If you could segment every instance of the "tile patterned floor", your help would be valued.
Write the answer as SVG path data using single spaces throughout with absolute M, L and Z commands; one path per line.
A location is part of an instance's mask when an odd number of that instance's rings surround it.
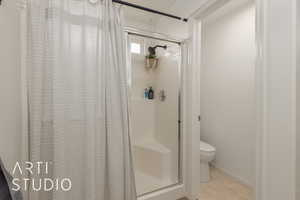
M 201 191 L 199 200 L 253 200 L 253 192 L 251 188 L 237 181 L 233 178 L 227 175 L 220 170 L 215 168 L 211 168 L 211 174 L 212 178 L 210 182 L 201 184 L 201 187 L 200 191 Z

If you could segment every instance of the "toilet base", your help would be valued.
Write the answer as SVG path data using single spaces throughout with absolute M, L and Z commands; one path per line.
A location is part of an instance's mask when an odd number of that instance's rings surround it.
M 205 183 L 210 181 L 210 170 L 209 163 L 206 163 L 200 162 L 200 181 L 204 183 Z

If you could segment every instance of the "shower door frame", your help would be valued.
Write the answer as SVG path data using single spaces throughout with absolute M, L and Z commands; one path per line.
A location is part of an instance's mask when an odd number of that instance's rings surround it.
M 125 27 L 125 32 L 129 35 L 135 35 L 138 37 L 142 37 L 169 42 L 177 43 L 180 49 L 180 55 L 179 74 L 179 78 L 180 82 L 179 83 L 178 110 L 178 147 L 179 145 L 178 154 L 178 182 L 144 194 L 138 196 L 138 200 L 174 200 L 183 198 L 191 196 L 188 189 L 187 185 L 191 185 L 187 176 L 186 169 L 187 171 L 187 156 L 189 156 L 187 153 L 187 148 L 191 145 L 187 145 L 187 140 L 184 122 L 186 121 L 185 112 L 183 104 L 183 101 L 185 94 L 183 91 L 184 85 L 183 77 L 184 71 L 182 64 L 182 47 L 181 45 L 184 41 L 180 39 L 176 38 L 160 33 L 151 32 L 144 30 L 134 28 L 130 27 Z M 200 163 L 200 156 L 199 161 Z

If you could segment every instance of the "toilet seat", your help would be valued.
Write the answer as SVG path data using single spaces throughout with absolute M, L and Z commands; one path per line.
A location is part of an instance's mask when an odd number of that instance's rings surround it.
M 200 151 L 207 152 L 215 152 L 216 151 L 215 147 L 212 146 L 202 141 L 200 141 Z

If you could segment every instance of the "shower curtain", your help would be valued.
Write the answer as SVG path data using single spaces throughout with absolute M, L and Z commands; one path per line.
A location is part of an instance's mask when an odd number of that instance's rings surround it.
M 113 5 L 112 0 L 30 0 L 27 7 L 28 13 L 28 61 L 27 65 L 29 114 L 29 159 L 35 167 L 38 162 L 42 162 L 41 172 L 33 168 L 33 173 L 29 173 L 29 179 L 34 180 L 49 178 L 58 184 L 48 192 L 43 189 L 36 191 L 29 187 L 29 200 L 136 200 L 136 195 L 130 145 L 126 71 L 126 50 L 120 8 Z

